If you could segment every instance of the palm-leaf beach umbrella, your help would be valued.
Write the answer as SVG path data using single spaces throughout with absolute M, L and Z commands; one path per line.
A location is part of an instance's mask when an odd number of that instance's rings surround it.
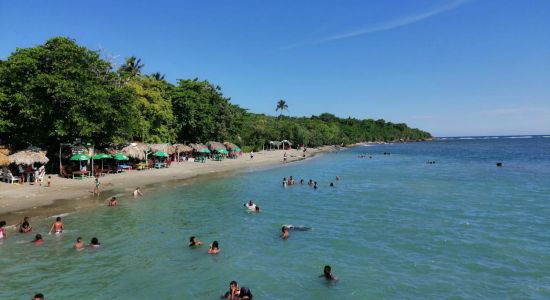
M 207 154 L 205 153 L 210 153 L 210 150 L 206 148 L 201 148 L 203 149 L 199 149 L 198 151 L 195 151 L 199 153 L 203 153 Z
M 183 144 L 174 144 L 173 147 L 175 151 L 175 153 L 180 153 L 191 152 L 194 150 L 191 147 Z
M 8 156 L 3 154 L 4 153 L 0 153 L 0 166 L 6 166 L 10 164 L 10 161 Z
M 44 151 L 23 150 L 15 153 L 9 156 L 10 163 L 13 163 L 17 165 L 32 165 L 36 163 L 46 164 L 49 160 L 46 156 L 46 152 Z
M 146 160 L 148 151 L 152 151 L 148 145 L 140 143 L 133 143 L 128 146 L 124 147 L 121 151 L 126 156 L 140 160 Z

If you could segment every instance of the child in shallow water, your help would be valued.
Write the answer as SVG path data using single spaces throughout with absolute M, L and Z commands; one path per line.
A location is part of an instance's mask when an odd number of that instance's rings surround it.
M 203 244 L 202 242 L 198 240 L 195 236 L 191 236 L 189 240 L 189 247 L 199 246 Z
M 79 251 L 80 250 L 84 249 L 84 244 L 82 240 L 82 237 L 78 237 L 76 240 L 75 245 L 74 243 L 74 248 Z
M 36 238 L 32 241 L 31 242 L 35 244 L 37 246 L 39 246 L 43 244 L 44 242 L 42 238 L 41 234 L 36 234 L 35 237 Z

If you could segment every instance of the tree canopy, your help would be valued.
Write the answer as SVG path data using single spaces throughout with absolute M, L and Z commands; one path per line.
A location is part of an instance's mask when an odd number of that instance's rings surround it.
M 287 139 L 297 144 L 316 146 L 327 144 L 346 144 L 363 141 L 423 140 L 431 137 L 429 133 L 408 127 L 405 123 L 394 123 L 383 120 L 340 118 L 328 113 L 309 117 L 285 117 L 281 113 L 289 108 L 285 100 L 278 100 L 276 110 L 281 112 L 278 117 L 251 113 L 237 105 L 231 103 L 231 99 L 223 95 L 221 88 L 205 80 L 193 79 L 180 79 L 175 85 L 167 82 L 162 74 L 158 72 L 148 75 L 142 75 L 144 65 L 139 58 L 132 56 L 116 71 L 111 63 L 101 58 L 101 53 L 80 46 L 74 40 L 63 37 L 55 37 L 36 47 L 16 49 L 5 61 L 0 61 L 0 139 L 15 148 L 22 148 L 31 145 L 52 149 L 62 143 L 79 139 L 91 142 L 99 146 L 134 141 L 157 143 L 178 141 L 183 142 L 230 141 L 258 150 L 269 141 Z

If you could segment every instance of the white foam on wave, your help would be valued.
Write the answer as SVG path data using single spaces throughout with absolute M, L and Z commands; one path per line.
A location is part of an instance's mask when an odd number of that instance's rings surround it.
M 541 136 L 544 138 L 550 138 L 550 136 Z
M 509 137 L 505 137 L 503 138 L 514 139 L 526 139 L 533 138 L 533 136 L 511 136 Z
M 59 217 L 65 217 L 71 214 L 72 213 L 63 213 L 61 214 L 48 217 L 48 219 L 53 219 Z

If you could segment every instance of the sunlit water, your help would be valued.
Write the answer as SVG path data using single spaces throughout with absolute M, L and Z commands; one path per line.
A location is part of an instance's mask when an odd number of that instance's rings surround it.
M 360 147 L 269 170 L 251 170 L 241 175 L 145 188 L 146 197 L 136 200 L 122 196 L 118 208 L 103 207 L 69 215 L 64 218 L 68 230 L 60 237 L 46 236 L 44 245 L 38 248 L 29 243 L 30 235 L 12 236 L 0 244 L 0 299 L 29 299 L 36 292 L 45 293 L 47 299 L 218 299 L 227 289 L 229 281 L 234 280 L 251 289 L 256 299 L 518 299 L 549 299 L 550 293 L 550 137 L 528 139 L 450 140 L 424 143 Z M 191 250 L 187 245 L 190 235 L 195 235 L 204 242 L 219 241 L 222 251 L 218 256 L 207 255 L 207 246 Z M 77 252 L 71 248 L 76 236 L 82 236 L 87 242 L 96 235 L 103 244 L 102 249 Z M 283 189 L 281 179 L 290 176 L 319 181 L 319 190 L 299 185 Z M 282 224 L 312 226 L 313 231 L 291 232 L 288 241 L 278 238 Z M 319 277 L 325 264 L 331 265 L 338 281 L 332 285 Z M 263 212 L 256 214 L 246 213 L 242 203 L 251 198 L 261 205 Z M 35 232 L 48 233 L 46 221 L 34 222 Z M 495 167 L 497 160 L 505 163 L 503 168 Z M 366 151 L 373 157 L 357 158 Z M 336 174 L 343 178 L 338 183 L 334 179 Z M 437 164 L 425 164 L 429 160 L 435 160 Z

